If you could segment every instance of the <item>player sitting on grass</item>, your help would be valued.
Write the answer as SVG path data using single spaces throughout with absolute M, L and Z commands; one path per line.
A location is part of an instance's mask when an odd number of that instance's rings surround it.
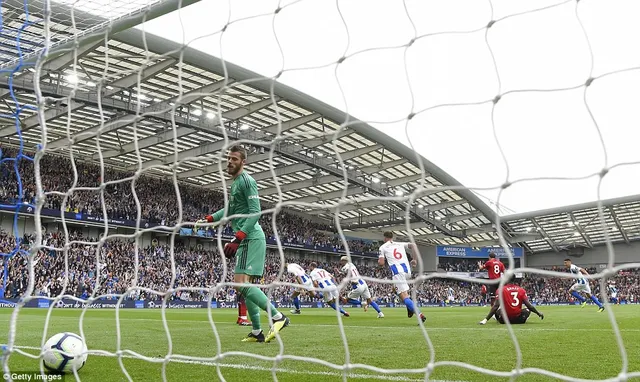
M 393 275 L 392 278 L 397 283 L 394 283 L 395 290 L 399 297 L 404 303 L 407 309 L 409 318 L 413 317 L 414 313 L 418 313 L 408 293 L 409 287 L 407 280 L 411 278 L 411 267 L 417 264 L 406 252 L 406 248 L 412 247 L 415 251 L 414 245 L 410 243 L 393 242 L 393 232 L 388 231 L 383 233 L 384 239 L 384 244 L 380 246 L 378 263 L 381 267 L 385 265 L 385 259 L 388 264 Z M 423 313 L 419 313 L 420 318 L 424 323 L 426 319 Z
M 544 319 L 544 315 L 538 311 L 529 301 L 525 290 L 515 283 L 515 277 L 512 277 L 502 288 L 498 289 L 497 293 L 502 295 L 504 306 L 504 310 L 506 311 L 507 319 L 510 324 L 524 324 L 532 312 L 538 315 L 540 319 Z M 484 325 L 495 314 L 496 320 L 503 325 L 505 321 L 500 308 L 499 298 L 497 298 L 486 318 L 478 323 Z M 523 304 L 529 309 L 522 309 Z
M 489 280 L 493 280 L 498 281 L 505 270 L 504 264 L 497 258 L 495 253 L 491 252 L 489 255 L 489 259 L 483 264 L 479 263 L 479 269 L 488 271 Z M 498 287 L 497 283 L 493 284 L 490 284 L 486 286 L 490 306 L 493 306 L 496 300 L 496 292 Z
M 589 273 L 584 269 L 573 264 L 571 260 L 567 258 L 563 261 L 565 266 L 572 274 L 576 275 L 577 281 L 572 286 L 569 290 L 570 294 L 581 302 L 581 307 L 586 307 L 586 299 L 581 296 L 579 292 L 583 293 L 589 298 L 599 307 L 598 312 L 602 312 L 605 308 L 595 295 L 592 296 L 590 286 L 588 280 L 583 276 Z
M 366 282 L 360 278 L 360 275 L 355 265 L 349 262 L 347 256 L 343 256 L 339 259 L 342 266 L 341 271 L 353 279 L 351 281 L 352 287 L 347 296 L 347 298 L 342 298 L 343 305 L 349 303 L 355 305 L 361 305 L 360 299 L 362 296 L 367 302 L 362 305 L 366 313 L 368 306 L 371 306 L 378 314 L 377 318 L 384 318 L 384 315 L 381 311 L 377 303 L 373 300 L 368 286 Z
M 310 276 L 313 282 L 314 287 L 322 289 L 323 298 L 325 302 L 335 310 L 337 310 L 336 302 L 339 297 L 339 295 L 336 281 L 332 274 L 325 270 L 317 267 L 317 263 L 313 262 L 310 265 Z M 351 316 L 341 308 L 338 311 L 346 317 Z
M 306 273 L 304 269 L 300 265 L 293 263 L 289 263 L 291 264 L 286 264 L 287 271 L 295 276 L 297 281 L 302 287 L 295 290 L 292 295 L 292 299 L 294 304 L 295 309 L 291 310 L 291 313 L 296 314 L 300 314 L 300 301 L 298 296 L 303 292 L 308 292 L 311 296 L 320 298 L 323 296 L 318 292 L 309 290 L 313 287 L 313 283 L 310 277 Z
M 273 340 L 278 332 L 289 325 L 289 319 L 276 309 L 261 289 L 250 285 L 263 276 L 266 254 L 266 240 L 264 232 L 258 222 L 261 215 L 261 208 L 256 181 L 249 174 L 244 171 L 248 152 L 242 147 L 237 145 L 229 148 L 227 170 L 233 180 L 231 187 L 228 206 L 200 220 L 196 224 L 210 223 L 220 221 L 224 216 L 241 215 L 251 215 L 231 219 L 232 228 L 235 233 L 234 238 L 224 246 L 224 254 L 226 258 L 236 258 L 234 282 L 242 285 L 235 288 L 244 299 L 250 317 L 253 330 L 241 341 L 248 342 L 269 342 Z M 266 338 L 261 328 L 260 315 L 260 309 L 271 312 L 273 324 Z

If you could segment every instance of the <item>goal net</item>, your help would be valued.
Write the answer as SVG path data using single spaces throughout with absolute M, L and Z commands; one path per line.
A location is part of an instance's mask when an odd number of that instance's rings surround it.
M 485 2 L 291 2 L 163 0 L 111 1 L 3 1 L 2 6 L 0 65 L 2 98 L 0 125 L 0 238 L 3 273 L 0 291 L 3 378 L 16 381 L 24 373 L 46 373 L 41 360 L 46 341 L 58 332 L 77 332 L 88 345 L 88 363 L 72 376 L 79 380 L 104 380 L 106 371 L 126 380 L 220 379 L 431 380 L 627 380 L 640 375 L 629 311 L 612 307 L 612 291 L 637 303 L 639 263 L 616 257 L 615 245 L 640 238 L 637 199 L 610 202 L 611 190 L 638 195 L 625 179 L 637 170 L 636 146 L 610 143 L 629 134 L 640 119 L 633 105 L 639 100 L 640 56 L 631 48 L 639 36 L 633 2 L 611 4 L 603 1 Z M 550 302 L 572 304 L 581 298 L 567 292 L 577 275 L 562 270 L 565 253 L 581 254 L 586 250 L 604 254 L 584 279 L 609 323 L 595 328 L 586 317 L 562 322 L 574 313 L 558 309 L 537 324 L 478 327 L 490 307 L 446 311 L 431 306 L 482 305 L 481 286 L 503 286 L 515 275 L 542 312 Z M 253 282 L 291 322 L 269 345 L 240 342 L 253 327 L 235 327 L 247 321 L 247 313 L 236 314 L 237 306 L 256 304 L 234 280 L 236 260 L 224 258 L 225 245 L 236 237 L 231 221 L 256 216 L 266 238 L 264 273 Z M 292 298 L 301 285 L 285 266 L 295 262 L 309 272 L 312 264 L 334 274 L 341 297 L 365 281 L 386 318 L 376 321 L 371 303 L 338 298 L 332 311 L 326 297 L 316 298 L 308 290 L 323 291 L 321 283 Z M 246 170 L 257 183 L 261 213 L 230 213 L 227 207 L 235 202 L 227 166 L 228 150 L 238 144 L 248 151 Z M 416 313 L 406 320 L 408 302 L 396 296 L 398 268 L 377 265 L 385 230 L 409 244 L 416 263 L 408 292 Z M 608 344 L 579 353 L 597 364 L 589 371 L 565 368 L 557 359 L 572 354 L 582 333 L 572 325 L 608 335 Z M 506 269 L 502 278 L 488 282 L 476 269 L 487 259 L 437 259 L 443 246 L 459 254 L 501 252 Z M 538 216 L 514 213 L 539 210 L 550 201 L 556 207 L 597 200 L 597 204 Z M 343 273 L 342 255 L 360 271 Z M 221 209 L 222 220 L 195 223 Z M 275 323 L 262 312 L 263 334 Z M 508 315 L 504 294 L 499 294 L 501 316 Z M 537 266 L 528 266 L 527 256 L 533 253 Z

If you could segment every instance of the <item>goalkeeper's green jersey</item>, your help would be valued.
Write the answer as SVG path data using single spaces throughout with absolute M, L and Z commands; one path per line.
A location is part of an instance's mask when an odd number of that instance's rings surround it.
M 241 214 L 254 214 L 250 217 L 241 217 L 232 219 L 232 228 L 234 232 L 242 231 L 247 235 L 247 239 L 265 239 L 265 235 L 261 227 L 258 222 L 260 217 L 261 208 L 256 180 L 243 170 L 241 174 L 235 178 L 231 186 L 228 208 L 226 216 Z M 214 221 L 218 221 L 225 215 L 225 208 L 213 213 Z

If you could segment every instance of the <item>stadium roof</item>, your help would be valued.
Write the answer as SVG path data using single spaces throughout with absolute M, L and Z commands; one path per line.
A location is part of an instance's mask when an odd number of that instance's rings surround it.
M 266 203 L 287 202 L 286 206 L 332 222 L 337 211 L 342 228 L 352 232 L 391 230 L 407 235 L 407 215 L 416 240 L 443 245 L 461 244 L 479 246 L 496 244 L 495 214 L 483 201 L 425 158 L 407 155 L 407 148 L 396 140 L 330 106 L 286 86 L 194 49 L 130 28 L 141 16 L 117 24 L 122 31 L 110 35 L 106 43 L 104 38 L 88 38 L 75 50 L 69 42 L 74 36 L 67 6 L 52 3 L 53 15 L 48 27 L 62 52 L 51 56 L 39 73 L 31 66 L 22 64 L 12 78 L 6 77 L 1 84 L 3 101 L 0 110 L 5 115 L 0 128 L 0 140 L 16 144 L 20 142 L 11 116 L 16 114 L 16 103 L 29 106 L 20 111 L 21 134 L 27 150 L 41 143 L 40 117 L 46 122 L 47 152 L 65 152 L 72 145 L 76 159 L 98 162 L 101 158 L 107 165 L 134 172 L 141 166 L 145 173 L 169 177 L 174 169 L 179 180 L 211 189 L 222 189 L 222 150 L 238 138 L 251 148 L 248 170 L 258 181 L 261 197 Z M 559 250 L 569 245 L 597 246 L 604 239 L 597 231 L 593 208 L 584 207 L 538 217 L 532 215 L 504 217 L 502 227 L 510 243 L 524 243 L 532 251 Z M 43 24 L 38 18 L 38 5 L 30 4 L 30 16 L 21 11 L 23 3 L 11 0 L 2 4 L 3 22 L 1 60 L 4 69 L 16 67 L 16 40 L 20 34 L 22 52 L 32 59 L 43 44 Z M 637 237 L 637 203 L 626 203 L 606 209 L 611 238 L 628 241 Z M 77 29 L 101 26 L 107 20 L 75 9 L 74 16 Z M 47 98 L 43 114 L 36 113 L 35 85 Z M 150 9 L 147 19 L 171 9 L 172 2 L 165 2 Z M 417 189 L 421 191 L 418 198 L 408 203 L 407 197 Z M 338 200 L 344 196 L 348 199 L 336 210 Z

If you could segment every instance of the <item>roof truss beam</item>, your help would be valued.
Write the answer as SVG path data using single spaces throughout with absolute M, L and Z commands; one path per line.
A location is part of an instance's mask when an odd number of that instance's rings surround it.
M 490 233 L 495 231 L 491 224 L 481 226 L 477 227 L 473 227 L 467 228 L 463 230 L 460 230 L 461 235 L 464 236 L 479 234 L 486 233 Z M 415 236 L 416 239 L 429 240 L 436 240 L 448 238 L 449 236 L 443 233 L 432 233 L 434 234 L 420 235 Z
M 124 106 L 123 115 L 112 119 L 102 124 L 95 125 L 80 132 L 74 137 L 73 142 L 76 143 L 90 139 L 98 134 L 105 134 L 109 132 L 114 131 L 133 123 L 145 116 L 154 116 L 171 123 L 173 119 L 168 114 L 173 108 L 170 104 L 171 99 L 148 106 L 142 109 L 139 114 L 136 114 L 136 108 L 135 104 L 131 105 L 125 104 Z M 229 83 L 225 81 L 219 81 L 191 91 L 181 96 L 176 97 L 176 102 L 186 103 L 186 101 L 193 102 L 210 95 Z M 50 149 L 54 149 L 68 146 L 72 142 L 66 137 L 52 142 L 47 145 Z M 176 122 L 179 118 L 175 116 Z
M 223 118 L 232 120 L 236 120 L 260 110 L 271 105 L 276 106 L 278 105 L 276 104 L 280 99 L 279 97 L 275 97 L 275 103 L 271 98 L 267 98 L 260 101 L 258 101 L 239 107 L 223 113 Z
M 140 150 L 162 143 L 166 141 L 173 140 L 174 136 L 174 130 L 167 130 L 160 133 L 142 139 L 138 141 L 138 150 Z M 107 150 L 102 153 L 103 158 L 107 159 L 132 152 L 136 150 L 135 142 L 130 142 L 130 143 L 123 145 L 120 150 Z M 194 130 L 183 127 L 178 127 L 175 131 L 175 136 L 178 140 L 181 137 L 188 135 L 194 132 Z M 99 159 L 99 154 L 97 153 L 91 157 L 95 160 Z
M 101 97 L 109 97 L 119 92 L 125 88 L 129 88 L 138 82 L 138 71 L 108 84 L 106 84 L 114 89 L 109 89 L 105 86 L 102 87 L 103 92 Z M 45 122 L 68 114 L 85 106 L 85 104 L 71 100 L 65 107 L 58 107 L 53 109 L 49 109 L 45 111 L 43 119 Z M 140 81 L 145 80 L 164 70 L 177 62 L 173 59 L 167 59 L 145 68 L 140 75 Z M 30 130 L 40 125 L 39 116 L 37 114 L 21 121 L 21 128 L 22 132 Z M 15 129 L 4 128 L 0 132 L 0 137 L 6 137 L 15 133 Z M 120 154 L 120 152 L 110 153 L 105 157 L 111 157 Z M 95 153 L 94 157 L 98 156 Z
M 376 227 L 385 226 L 382 232 L 387 231 L 393 231 L 385 224 L 392 223 L 396 224 L 402 228 L 397 229 L 403 231 L 407 229 L 406 220 L 403 218 L 397 218 L 390 222 L 382 222 L 368 221 L 360 223 L 354 223 L 349 225 L 345 225 L 341 222 L 343 228 L 351 230 L 360 229 L 367 229 Z M 412 230 L 418 227 L 414 226 L 424 224 L 425 229 L 428 225 L 423 222 L 420 218 L 414 217 L 409 220 L 409 225 Z
M 467 203 L 467 201 L 463 199 L 452 201 L 438 203 L 436 204 L 426 204 L 424 208 L 427 210 L 432 211 L 438 211 L 440 210 L 449 208 Z
M 218 173 L 220 169 L 220 165 L 221 164 L 217 163 L 212 164 L 189 170 L 178 173 L 179 178 L 184 178 L 197 177 L 205 174 Z M 249 158 L 252 161 L 257 162 L 269 159 L 269 152 L 264 154 L 259 154 Z M 222 182 L 216 182 L 215 184 L 219 185 L 220 189 L 222 186 Z M 227 180 L 226 185 L 229 186 L 231 181 Z M 222 167 L 224 173 L 225 167 L 223 164 Z
M 630 244 L 630 241 L 628 236 L 626 232 L 623 228 L 621 223 L 617 215 L 617 214 L 612 206 L 609 206 L 608 209 L 611 215 L 611 216 L 615 223 L 618 230 L 623 238 L 625 242 L 625 243 Z
M 272 171 L 278 176 L 282 176 L 303 171 L 304 171 L 310 168 L 307 165 L 298 163 L 298 164 L 289 165 L 281 167 L 277 167 Z M 271 170 L 267 170 L 265 171 L 257 172 L 250 175 L 257 181 L 268 179 L 272 179 L 273 175 Z M 207 187 L 212 188 L 216 188 L 222 186 L 222 182 L 218 182 L 207 185 Z M 179 178 L 185 176 L 180 176 L 183 174 L 180 174 Z
M 140 149 L 150 147 L 168 141 L 173 140 L 173 134 L 170 130 L 169 132 L 163 132 L 139 141 L 138 148 Z M 222 114 L 222 118 L 225 119 L 241 118 L 255 111 L 257 106 L 251 107 L 244 106 L 239 108 L 228 111 Z M 111 157 L 131 152 L 135 150 L 135 146 L 133 142 L 129 143 L 130 144 L 125 145 L 119 150 L 110 150 L 103 152 L 103 156 Z M 178 138 L 184 136 L 197 132 L 195 131 L 197 130 L 181 126 L 176 129 L 176 134 Z M 181 179 L 187 176 L 179 176 Z M 265 103 L 261 101 L 263 106 Z M 97 157 L 96 153 L 93 157 Z M 159 162 L 153 162 L 156 164 Z
M 400 217 L 404 219 L 404 211 L 398 211 L 391 209 L 387 211 L 380 213 L 369 215 L 362 215 L 361 213 L 359 217 L 345 219 L 341 219 L 341 224 L 348 226 L 352 224 L 360 224 L 372 222 L 376 222 L 382 220 L 394 220 L 400 218 Z
M 337 180 L 333 175 L 325 175 L 327 176 L 322 176 L 303 181 L 296 181 L 286 184 L 280 185 L 281 192 L 286 192 L 320 185 L 333 182 Z M 279 193 L 277 187 L 271 187 L 260 191 L 260 195 L 270 195 Z
M 568 214 L 574 226 L 589 248 L 593 248 L 593 245 L 590 239 L 583 229 L 580 224 L 576 219 L 573 213 L 569 212 Z
M 315 138 L 304 141 L 298 142 L 306 147 L 313 148 L 320 146 L 327 143 L 331 143 L 335 139 L 339 139 L 345 136 L 349 135 L 353 133 L 353 131 L 347 128 L 342 128 L 338 133 L 336 138 L 335 133 L 331 134 L 326 134 L 320 137 Z
M 404 231 L 408 229 L 403 216 L 400 221 L 390 222 L 391 225 L 385 226 L 384 231 Z M 427 228 L 428 229 L 433 229 L 431 225 L 422 221 L 418 221 L 416 222 L 411 222 L 410 227 L 411 230 Z
M 342 161 L 346 161 L 366 154 L 379 149 L 382 147 L 380 144 L 375 144 L 375 145 L 363 147 L 358 149 L 341 153 L 340 154 Z
M 533 219 L 532 217 L 531 221 L 538 231 L 552 248 L 555 252 L 560 252 L 558 247 L 557 245 L 550 237 L 541 226 L 534 217 Z
M 422 179 L 422 174 L 417 174 L 405 177 L 401 177 L 396 179 L 389 180 L 386 182 L 388 186 L 395 187 L 399 186 L 418 180 Z
M 361 209 L 370 208 L 374 208 L 388 203 L 389 202 L 377 199 L 374 199 L 366 201 L 360 202 L 356 202 L 340 207 L 340 212 L 346 212 Z M 315 210 L 308 213 L 314 215 L 318 215 L 327 213 L 327 210 Z M 335 208 L 331 208 L 331 212 L 335 210 Z
M 304 203 L 309 203 L 340 198 L 343 196 L 344 190 L 340 190 L 336 191 L 327 193 L 314 195 L 296 199 L 297 202 Z M 357 194 L 361 194 L 365 191 L 360 187 L 351 186 L 347 190 L 346 196 L 352 196 Z
M 61 102 L 57 102 L 57 105 L 46 110 L 43 114 L 42 118 L 45 122 L 67 114 L 86 105 L 82 103 L 72 101 L 65 105 Z M 36 127 L 40 126 L 40 114 L 37 113 L 20 121 L 20 129 L 22 133 L 30 130 Z M 1 129 L 0 130 L 0 137 L 3 138 L 13 135 L 17 133 L 15 127 L 6 127 Z
M 97 42 L 79 47 L 73 50 L 66 51 L 66 52 L 53 58 L 50 60 L 45 62 L 42 67 L 42 75 L 46 74 L 46 72 L 52 73 L 61 71 L 68 66 L 72 64 L 78 59 L 91 52 L 97 48 L 105 44 L 104 40 L 99 40 Z
M 220 140 L 218 141 L 195 147 L 194 148 L 178 152 L 177 155 L 174 153 L 152 160 L 143 162 L 141 167 L 144 169 L 152 166 L 165 165 L 173 163 L 179 163 L 188 159 L 216 152 L 222 149 L 225 145 L 225 140 Z M 129 167 L 128 170 L 132 171 L 138 169 L 138 164 Z
M 396 160 L 387 162 L 383 162 L 378 165 L 367 166 L 365 167 L 360 168 L 361 171 L 369 174 L 389 169 L 399 165 L 405 164 L 407 160 L 403 159 L 398 159 L 400 160 Z
M 484 215 L 479 211 L 475 211 L 468 214 L 458 215 L 449 215 L 444 219 L 449 223 L 455 223 L 461 221 L 470 219 Z
M 107 84 L 109 86 L 115 89 L 109 89 L 103 86 L 103 97 L 109 97 L 125 89 L 129 89 L 138 83 L 150 78 L 164 71 L 168 68 L 176 64 L 177 60 L 169 58 L 158 62 L 152 65 L 144 67 L 141 71 L 137 71 Z
M 277 134 L 280 125 L 280 132 L 282 133 L 294 128 L 302 125 L 317 119 L 322 116 L 318 113 L 313 113 L 308 115 L 289 120 L 274 124 L 261 130 L 273 134 Z

